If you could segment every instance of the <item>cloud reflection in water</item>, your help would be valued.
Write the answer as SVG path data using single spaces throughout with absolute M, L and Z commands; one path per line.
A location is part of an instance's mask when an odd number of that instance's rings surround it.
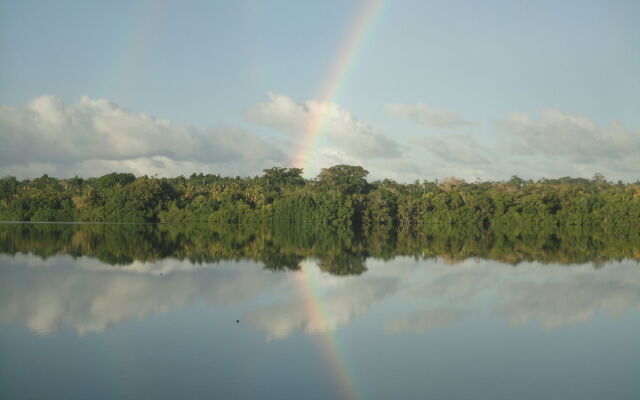
M 372 258 L 367 261 L 368 271 L 358 276 L 338 277 L 322 272 L 314 265 L 313 277 L 322 288 L 326 320 L 319 324 L 304 308 L 300 293 L 295 288 L 294 275 L 301 272 L 274 272 L 263 269 L 261 264 L 250 262 L 226 262 L 196 266 L 188 262 L 167 259 L 154 263 L 136 263 L 120 267 L 107 266 L 94 259 L 82 257 L 75 260 L 68 256 L 58 256 L 43 260 L 30 255 L 0 258 L 0 323 L 17 322 L 40 334 L 52 333 L 65 323 L 79 334 L 103 331 L 111 325 L 135 318 L 142 318 L 204 303 L 209 307 L 244 307 L 249 309 L 242 318 L 269 339 L 283 339 L 296 332 L 317 333 L 332 331 L 347 325 L 357 317 L 369 313 L 376 313 L 380 328 L 390 332 L 421 332 L 434 328 L 444 328 L 469 315 L 483 312 L 499 316 L 513 326 L 534 323 L 544 329 L 553 329 L 587 320 L 603 310 L 616 317 L 629 310 L 640 308 L 640 267 L 636 261 L 609 262 L 599 270 L 590 265 L 559 266 L 524 263 L 515 268 L 492 261 L 469 259 L 453 266 L 435 260 L 415 261 L 406 257 L 384 262 Z M 400 302 L 404 311 L 391 313 L 377 307 L 387 301 Z

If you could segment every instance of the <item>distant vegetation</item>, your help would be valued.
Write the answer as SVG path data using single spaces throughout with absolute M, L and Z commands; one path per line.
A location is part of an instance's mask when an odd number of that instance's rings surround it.
M 640 224 L 640 183 L 611 183 L 599 174 L 590 179 L 567 178 L 526 181 L 515 176 L 510 181 L 469 183 L 454 178 L 432 182 L 427 181 L 403 184 L 390 180 L 367 182 L 367 170 L 357 166 L 337 165 L 323 170 L 314 180 L 303 179 L 301 169 L 276 167 L 265 170 L 262 176 L 244 178 L 197 174 L 186 177 L 169 178 L 137 177 L 128 173 L 113 173 L 97 178 L 56 179 L 45 175 L 37 179 L 21 181 L 9 176 L 0 180 L 0 220 L 15 221 L 173 222 L 258 223 L 288 224 L 297 223 L 365 229 L 373 224 L 397 227 L 472 226 L 486 228 L 525 226 L 583 226 L 602 225 L 615 226 Z

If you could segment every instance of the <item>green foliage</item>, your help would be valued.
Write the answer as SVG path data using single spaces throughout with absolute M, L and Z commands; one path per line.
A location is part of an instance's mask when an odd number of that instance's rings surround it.
M 129 184 L 134 182 L 136 178 L 133 174 L 129 173 L 112 173 L 103 176 L 95 180 L 95 186 L 100 189 L 109 189 L 117 187 L 123 187 Z
M 272 168 L 263 170 L 264 174 L 261 179 L 265 184 L 265 185 L 274 190 L 278 190 L 282 192 L 286 189 L 291 189 L 305 185 L 305 181 L 302 175 L 303 170 L 299 168 L 288 168 L 272 167 Z
M 323 188 L 336 191 L 343 195 L 347 195 L 364 193 L 367 188 L 366 176 L 368 175 L 368 171 L 359 166 L 339 165 L 328 168 L 323 168 L 318 176 L 318 181 Z
M 508 228 L 527 226 L 539 227 L 612 225 L 640 225 L 640 183 L 611 183 L 598 173 L 591 179 L 576 178 L 544 179 L 536 182 L 524 180 L 516 176 L 505 182 L 485 182 L 467 183 L 460 179 L 448 178 L 441 182 L 418 182 L 403 184 L 388 180 L 369 183 L 366 179 L 368 172 L 360 166 L 337 165 L 322 170 L 316 179 L 304 180 L 301 169 L 275 167 L 265 170 L 262 176 L 245 178 L 198 174 L 174 178 L 136 177 L 129 173 L 113 173 L 97 178 L 56 179 L 45 175 L 37 179 L 21 181 L 9 176 L 0 180 L 0 220 L 27 221 L 166 222 L 208 222 L 246 224 L 315 224 L 360 229 L 373 225 L 408 227 L 430 229 L 438 225 Z

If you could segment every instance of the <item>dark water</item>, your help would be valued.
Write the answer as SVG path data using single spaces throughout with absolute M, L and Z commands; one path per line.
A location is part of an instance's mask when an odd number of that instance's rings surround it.
M 640 399 L 640 242 L 634 230 L 611 232 L 583 231 L 485 232 L 468 229 L 413 233 L 379 229 L 363 233 L 304 228 L 278 230 L 250 227 L 214 227 L 203 225 L 76 225 L 0 224 L 0 398 L 5 399 L 249 398 L 300 399 L 358 398 L 537 399 Z

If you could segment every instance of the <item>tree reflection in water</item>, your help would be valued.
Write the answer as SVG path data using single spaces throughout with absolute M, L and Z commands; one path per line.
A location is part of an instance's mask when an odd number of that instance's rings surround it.
M 268 226 L 189 224 L 0 224 L 0 254 L 29 253 L 44 258 L 56 255 L 86 256 L 114 266 L 128 265 L 135 262 L 154 262 L 167 258 L 189 261 L 194 264 L 244 260 L 260 262 L 269 270 L 298 270 L 303 259 L 314 258 L 323 271 L 336 275 L 360 274 L 366 271 L 366 260 L 371 258 L 389 260 L 402 255 L 422 259 L 440 258 L 452 265 L 469 258 L 480 258 L 512 265 L 533 261 L 564 264 L 592 262 L 597 266 L 607 261 L 627 259 L 640 260 L 640 231 L 632 226 L 611 230 L 591 228 L 529 230 L 515 229 L 509 231 L 487 230 L 470 227 L 437 226 L 429 230 L 397 230 L 384 226 L 374 227 L 363 232 L 319 226 Z

